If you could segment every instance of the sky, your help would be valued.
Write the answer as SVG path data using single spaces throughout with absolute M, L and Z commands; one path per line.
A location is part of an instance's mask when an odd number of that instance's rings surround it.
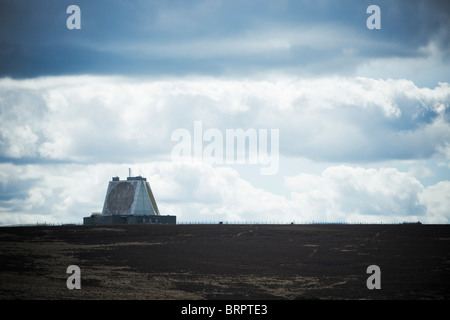
M 177 215 L 177 222 L 307 223 L 318 222 L 374 223 L 400 223 L 407 221 L 448 224 L 450 220 L 450 4 L 446 1 L 269 0 L 127 1 L 44 0 L 40 1 L 0 0 L 0 225 L 46 223 L 82 223 L 83 217 L 102 210 L 108 183 L 114 175 L 125 180 L 131 167 L 133 175 L 145 176 L 150 183 L 161 213 Z M 255 150 L 250 139 L 240 148 L 226 135 L 240 130 L 258 141 Z M 71 4 L 80 7 L 80 29 L 69 29 L 66 22 L 74 17 L 66 10 Z M 371 4 L 379 7 L 380 29 L 368 29 L 367 24 L 374 12 L 366 10 Z M 266 158 L 260 151 L 266 146 Z

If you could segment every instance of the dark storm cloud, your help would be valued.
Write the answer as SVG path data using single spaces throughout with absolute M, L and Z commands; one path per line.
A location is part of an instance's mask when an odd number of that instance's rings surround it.
M 342 72 L 353 70 L 357 64 L 371 57 L 402 57 L 419 55 L 418 49 L 434 40 L 447 57 L 449 44 L 448 30 L 449 12 L 448 3 L 437 1 L 376 1 L 382 11 L 382 29 L 373 33 L 364 26 L 367 18 L 366 9 L 371 1 L 136 1 L 2 1 L 0 3 L 0 76 L 25 77 L 44 75 L 77 74 L 209 74 L 261 72 L 275 70 L 305 70 L 311 73 Z M 66 25 L 66 9 L 71 3 L 81 7 L 81 30 L 67 30 Z M 346 56 L 344 52 L 353 52 L 352 56 Z M 327 33 L 332 34 L 333 39 L 326 37 Z

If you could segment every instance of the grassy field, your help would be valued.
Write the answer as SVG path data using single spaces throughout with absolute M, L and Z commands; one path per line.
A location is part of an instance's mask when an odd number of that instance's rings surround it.
M 96 227 L 92 226 L 58 226 L 0 227 L 0 299 L 289 299 L 450 299 L 450 225 L 219 225 L 153 225 Z M 81 290 L 69 290 L 66 285 L 68 265 L 78 265 L 81 270 Z M 369 290 L 366 285 L 368 265 L 378 265 L 381 270 L 381 289 Z

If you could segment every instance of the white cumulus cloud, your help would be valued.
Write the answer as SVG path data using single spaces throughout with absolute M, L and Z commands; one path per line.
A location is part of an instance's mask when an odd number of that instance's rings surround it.
M 450 86 L 444 82 L 433 88 L 422 88 L 408 80 L 334 77 L 324 78 L 271 77 L 247 79 L 187 77 L 176 79 L 160 79 L 93 76 L 72 76 L 22 80 L 0 79 L 0 199 L 0 223 L 79 221 L 93 211 L 101 210 L 108 180 L 130 166 L 141 168 L 141 174 L 150 179 L 161 211 L 167 214 L 176 214 L 181 221 L 282 221 L 286 222 L 339 221 L 351 222 L 420 220 L 424 222 L 448 222 L 448 181 L 420 162 L 424 159 L 437 162 L 441 171 L 449 163 L 450 128 L 449 124 Z M 183 127 L 193 134 L 194 121 L 201 121 L 204 130 L 212 128 L 224 133 L 226 129 L 279 129 L 280 168 L 277 182 L 268 189 L 269 180 L 253 179 L 242 167 L 201 163 L 176 163 L 171 161 L 171 133 Z M 302 159 L 320 164 L 324 170 L 311 172 L 295 166 Z M 420 179 L 433 176 L 432 182 L 425 185 Z M 396 166 L 400 162 L 410 164 L 406 170 Z M 391 164 L 380 169 L 379 161 Z

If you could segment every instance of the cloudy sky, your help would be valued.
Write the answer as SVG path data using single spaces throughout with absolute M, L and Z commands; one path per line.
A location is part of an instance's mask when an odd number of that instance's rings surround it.
M 102 209 L 108 183 L 112 176 L 127 177 L 129 168 L 150 180 L 161 214 L 174 214 L 182 222 L 384 222 L 421 221 L 425 223 L 450 223 L 450 5 L 448 1 L 223 0 L 175 1 L 0 0 L 0 224 L 45 223 L 82 223 L 82 218 Z M 212 163 L 202 158 L 175 160 L 172 153 L 177 144 L 172 135 L 181 129 L 195 136 L 195 123 L 201 123 L 204 134 L 209 128 L 226 136 L 226 130 L 279 131 L 277 171 L 269 175 L 261 174 L 262 163 Z M 77 4 L 81 10 L 81 29 L 67 29 L 67 6 Z M 381 11 L 381 29 L 368 30 L 366 9 L 374 3 Z M 211 142 L 201 135 L 202 149 Z

